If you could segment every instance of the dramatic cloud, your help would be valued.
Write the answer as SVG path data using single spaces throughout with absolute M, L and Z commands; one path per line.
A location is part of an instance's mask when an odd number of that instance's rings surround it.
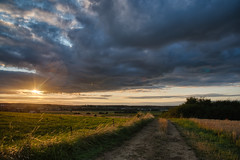
M 34 85 L 39 89 L 49 92 L 63 92 L 72 93 L 77 92 L 100 91 L 126 89 L 161 88 L 168 86 L 209 86 L 220 85 L 224 86 L 238 84 L 240 79 L 240 0 L 180 0 L 102 0 L 50 0 L 46 1 L 2 0 L 0 4 L 0 83 L 1 92 L 9 92 L 9 90 L 32 89 Z M 20 70 L 10 70 L 16 67 Z

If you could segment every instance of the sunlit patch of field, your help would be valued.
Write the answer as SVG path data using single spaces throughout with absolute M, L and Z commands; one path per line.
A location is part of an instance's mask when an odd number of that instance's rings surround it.
M 92 157 L 106 148 L 125 139 L 141 125 L 140 121 L 147 119 L 153 118 L 151 115 L 139 114 L 137 116 L 129 118 L 123 117 L 104 117 L 84 116 L 57 114 L 38 114 L 22 113 L 0 112 L 0 155 L 0 159 L 23 159 L 34 158 L 38 157 L 40 159 L 48 157 L 56 157 L 60 156 L 67 159 L 68 158 L 73 159 L 76 155 L 84 157 L 81 158 Z M 109 141 L 106 145 L 102 144 Z M 74 151 L 76 147 L 78 150 Z M 127 135 L 124 135 L 125 131 Z
M 128 118 L 132 117 L 136 115 L 136 113 L 115 113 L 115 111 L 44 111 L 44 113 L 53 114 L 66 114 L 70 115 L 87 116 L 94 116 L 96 115 L 98 117 L 120 117 L 120 118 L 124 117 Z
M 178 118 L 176 119 L 171 119 L 171 121 L 175 123 L 178 127 L 178 128 L 187 140 L 189 144 L 193 147 L 198 155 L 199 159 L 222 160 L 222 159 L 229 160 L 239 160 L 240 156 L 240 146 L 239 131 L 239 125 L 240 121 L 219 120 L 201 119 L 194 119 Z
M 228 133 L 232 135 L 233 140 L 237 141 L 238 138 L 239 140 L 240 134 L 240 121 L 224 120 L 219 120 L 205 119 L 201 119 L 191 118 L 190 120 L 194 121 L 202 127 L 208 129 L 214 130 L 218 132 L 223 132 Z
M 66 114 L 70 115 L 87 116 L 94 116 L 96 115 L 98 117 L 125 117 L 129 118 L 136 115 L 136 113 L 129 113 L 110 111 L 44 111 L 44 113 L 53 114 Z M 160 115 L 164 112 L 160 111 L 150 111 L 150 113 L 154 115 L 156 117 L 160 117 Z M 142 111 L 142 113 L 149 113 L 149 111 Z
M 115 125 L 119 125 L 123 124 L 130 119 L 124 118 L 95 117 L 83 116 L 64 115 L 42 114 L 18 113 L 4 112 L 0 112 L 0 131 L 1 129 L 0 137 L 1 141 L 2 139 L 2 144 L 6 145 L 14 144 L 18 144 L 26 138 L 31 134 L 31 136 L 38 137 L 39 140 L 44 139 L 48 139 L 49 137 L 64 134 L 64 135 L 69 134 L 74 134 L 78 132 L 82 134 L 88 133 L 96 130 L 100 126 L 102 127 L 112 125 L 114 120 Z

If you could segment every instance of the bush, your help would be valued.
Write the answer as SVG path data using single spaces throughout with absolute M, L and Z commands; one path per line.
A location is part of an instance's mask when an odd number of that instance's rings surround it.
M 223 119 L 236 120 L 240 120 L 240 102 L 238 101 L 228 101 L 230 100 L 212 102 L 210 99 L 198 98 L 192 97 L 186 98 L 186 102 L 181 105 L 178 106 L 171 109 L 167 112 L 163 114 L 163 117 L 188 118 L 198 118 L 217 119 Z

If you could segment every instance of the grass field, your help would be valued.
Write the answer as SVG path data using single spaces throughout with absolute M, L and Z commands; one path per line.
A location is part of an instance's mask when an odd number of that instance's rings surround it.
M 239 124 L 240 122 L 236 121 L 230 122 L 232 121 L 224 121 L 210 120 L 188 119 L 171 119 L 171 121 L 175 123 L 182 134 L 186 139 L 190 145 L 194 148 L 197 154 L 199 159 L 226 160 L 239 160 L 240 158 L 240 147 L 239 140 L 236 136 L 233 140 L 232 132 L 235 127 L 234 126 L 235 123 Z M 221 124 L 225 124 L 225 123 L 232 126 L 233 127 L 224 127 L 224 125 L 220 128 Z M 220 127 L 213 127 L 214 125 L 219 126 Z
M 240 134 L 240 121 L 223 120 L 219 120 L 205 119 L 201 119 L 191 118 L 190 120 L 195 122 L 199 124 L 202 127 L 208 129 L 214 130 L 218 132 L 221 132 L 230 133 L 236 141 L 239 138 Z
M 101 117 L 79 116 L 60 115 L 46 114 L 40 114 L 20 113 L 6 112 L 2 112 L 0 115 L 0 131 L 1 129 L 0 136 L 1 141 L 4 145 L 7 144 L 17 144 L 23 140 L 30 134 L 35 137 L 42 139 L 46 136 L 47 137 L 52 136 L 58 134 L 64 134 L 68 133 L 71 134 L 71 129 L 73 133 L 74 132 L 90 132 L 94 130 L 101 125 L 101 127 L 108 125 L 113 124 L 113 120 L 116 125 L 120 125 L 124 123 L 129 119 L 125 118 L 117 118 Z
M 44 113 L 53 114 L 61 114 L 74 115 L 87 116 L 85 115 L 89 116 L 93 116 L 96 115 L 98 117 L 131 117 L 136 115 L 136 113 L 131 113 L 117 112 L 117 113 L 114 111 L 44 111 Z M 142 113 L 150 113 L 156 117 L 158 117 L 164 112 L 160 111 L 142 111 Z M 99 114 L 99 113 L 103 113 L 104 114 Z
M 67 159 L 87 159 L 97 155 L 106 149 L 118 144 L 123 140 L 127 139 L 138 130 L 153 117 L 149 114 L 138 114 L 137 116 L 129 118 L 123 117 L 104 117 L 82 116 L 51 114 L 41 114 L 19 113 L 1 112 L 0 115 L 0 150 L 0 159 Z

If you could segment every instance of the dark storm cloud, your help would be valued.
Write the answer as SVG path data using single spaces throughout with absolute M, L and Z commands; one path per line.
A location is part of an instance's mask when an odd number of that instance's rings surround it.
M 204 0 L 200 1 L 192 0 L 176 1 L 178 0 L 170 1 L 163 0 L 141 1 L 137 0 L 131 1 L 114 1 L 104 0 L 92 7 L 98 12 L 100 19 L 104 22 L 105 30 L 114 37 L 117 42 L 127 46 L 148 47 L 155 46 L 155 47 L 176 41 L 186 40 L 195 41 L 215 40 L 235 32 L 239 33 L 239 17 L 240 11 L 239 9 L 240 5 L 239 1 L 235 0 L 229 2 L 222 0 Z
M 221 0 L 185 0 L 181 1 L 175 0 L 171 1 L 163 0 L 135 0 L 131 1 L 123 0 L 85 0 L 79 1 L 75 0 L 67 1 L 62 0 L 32 1 L 13 0 L 1 2 L 0 19 L 0 63 L 6 67 L 16 67 L 36 70 L 36 74 L 1 71 L 1 80 L 9 79 L 1 84 L 1 90 L 23 88 L 31 88 L 32 77 L 39 79 L 39 83 L 44 83 L 41 88 L 50 92 L 77 92 L 124 89 L 151 88 L 169 86 L 197 86 L 226 85 L 239 83 L 240 75 L 240 4 L 238 0 L 225 1 Z
M 12 72 L 0 71 L 1 77 L 0 75 L 0 79 L 1 83 L 0 84 L 1 92 L 12 92 L 16 93 L 17 92 L 12 89 L 25 89 L 29 87 L 29 85 L 30 83 L 33 87 L 33 80 L 34 76 L 33 74 L 25 73 Z M 9 85 L 10 84 L 12 85 Z

